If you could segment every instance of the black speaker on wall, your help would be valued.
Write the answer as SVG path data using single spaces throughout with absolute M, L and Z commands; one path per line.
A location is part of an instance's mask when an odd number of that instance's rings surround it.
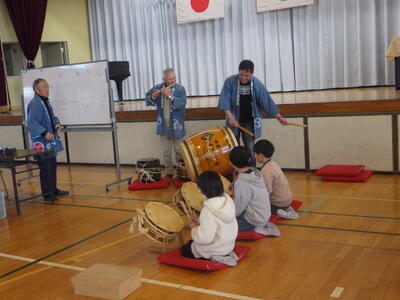
M 400 57 L 396 57 L 395 60 L 395 78 L 396 90 L 400 90 Z

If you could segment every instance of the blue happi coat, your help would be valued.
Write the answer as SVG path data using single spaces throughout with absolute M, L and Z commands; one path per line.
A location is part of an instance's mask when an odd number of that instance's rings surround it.
M 163 98 L 161 93 L 154 101 L 151 97 L 151 95 L 154 91 L 165 87 L 165 83 L 162 83 L 155 86 L 146 93 L 145 97 L 146 105 L 149 106 L 157 106 L 157 126 L 156 133 L 159 135 L 168 135 L 168 138 L 173 139 L 177 139 L 185 137 L 185 127 L 184 123 L 185 117 L 186 95 L 185 88 L 181 85 L 177 84 L 171 88 L 172 96 L 170 110 L 170 118 L 168 127 L 168 130 L 166 129 L 164 117 L 164 105 L 162 99 Z
M 256 140 L 261 136 L 262 124 L 262 112 L 264 111 L 268 117 L 275 117 L 279 112 L 278 108 L 271 97 L 265 86 L 254 76 L 252 76 L 251 83 L 252 105 L 252 112 L 254 120 L 254 131 Z M 218 109 L 227 110 L 231 111 L 237 121 L 239 121 L 240 109 L 240 97 L 238 88 L 240 83 L 238 74 L 226 78 L 219 99 Z M 226 126 L 232 129 L 236 136 L 238 133 L 238 129 L 230 125 L 227 119 Z
M 33 144 L 37 142 L 42 143 L 44 148 L 50 150 L 55 150 L 47 156 L 51 157 L 55 157 L 59 151 L 63 151 L 63 146 L 60 138 L 57 133 L 54 134 L 55 140 L 48 141 L 44 138 L 43 133 L 48 132 L 53 133 L 50 117 L 44 103 L 40 97 L 36 93 L 34 97 L 29 103 L 27 109 L 27 127 Z M 53 115 L 53 125 L 60 124 L 59 119 L 55 116 L 53 111 L 51 105 L 49 104 L 50 109 Z

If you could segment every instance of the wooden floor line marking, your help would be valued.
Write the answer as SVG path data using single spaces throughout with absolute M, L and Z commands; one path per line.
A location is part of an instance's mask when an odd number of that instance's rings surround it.
M 39 261 L 38 264 L 41 264 L 56 267 L 69 269 L 78 271 L 82 271 L 86 269 L 85 268 L 77 267 L 63 264 L 55 263 L 44 261 Z M 29 258 L 18 256 L 12 255 L 4 253 L 0 253 L 0 257 L 2 257 L 14 259 L 18 260 L 32 262 L 37 260 Z
M 294 194 L 294 197 L 300 196 L 303 197 L 322 197 L 326 198 L 343 199 L 359 200 L 374 201 L 393 202 L 400 202 L 400 199 L 391 199 L 375 198 L 357 197 L 341 196 L 325 195 L 307 194 L 296 194 L 298 193 Z
M 87 251 L 85 252 L 64 260 L 60 262 L 62 264 L 69 261 L 75 261 L 84 256 L 98 251 L 115 245 L 119 243 L 135 237 L 141 233 L 137 233 L 126 237 L 121 239 L 101 246 Z M 52 267 L 48 266 L 43 268 L 23 274 L 17 277 L 10 279 L 6 281 L 0 282 L 0 286 L 3 286 L 9 283 L 11 283 L 27 277 L 41 272 L 50 268 Z
M 261 300 L 263 299 L 245 296 L 229 293 L 212 290 L 185 285 L 162 281 L 150 279 L 143 278 L 140 280 L 144 283 L 158 285 L 163 286 L 195 292 L 218 296 L 234 299 L 245 300 Z M 56 267 L 61 268 L 78 271 L 82 271 L 86 270 L 86 268 L 68 265 L 43 261 L 40 262 L 40 264 L 44 264 L 52 267 Z M 4 253 L 0 253 L 0 256 L 12 259 L 20 260 L 25 261 L 35 261 L 35 259 L 18 256 L 6 254 Z M 41 270 L 48 269 L 49 267 L 41 269 Z M 34 272 L 38 273 L 39 269 Z M 0 285 L 4 285 L 2 282 Z
M 49 257 L 53 256 L 71 248 L 83 243 L 98 236 L 102 234 L 118 227 L 131 221 L 131 219 L 128 219 L 124 221 L 107 228 L 92 235 L 67 246 L 63 248 L 53 252 L 47 255 L 27 264 L 23 266 L 17 268 L 1 275 L 0 274 L 0 278 L 3 278 L 12 274 L 28 267 L 46 259 Z

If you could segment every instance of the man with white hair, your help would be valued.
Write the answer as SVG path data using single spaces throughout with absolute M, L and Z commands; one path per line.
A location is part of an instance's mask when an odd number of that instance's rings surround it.
M 146 105 L 149 106 L 157 106 L 157 125 L 156 134 L 160 136 L 165 166 L 167 171 L 167 176 L 173 177 L 172 148 L 174 148 L 175 156 L 177 161 L 182 160 L 180 145 L 182 139 L 185 135 L 185 126 L 184 122 L 185 118 L 186 94 L 185 88 L 176 82 L 176 76 L 175 71 L 171 68 L 163 70 L 163 83 L 157 84 L 146 93 L 145 97 Z
M 57 178 L 56 173 L 57 165 L 56 156 L 58 152 L 63 150 L 62 142 L 58 134 L 60 133 L 61 127 L 59 119 L 55 116 L 51 105 L 49 101 L 49 86 L 45 79 L 39 78 L 33 82 L 33 88 L 35 95 L 28 105 L 27 110 L 27 126 L 33 145 L 34 149 L 53 150 L 55 151 L 48 154 L 48 159 L 47 161 L 43 155 L 38 155 L 38 162 L 40 170 L 40 180 L 42 193 L 44 200 L 50 201 L 52 200 L 51 191 L 57 196 L 67 195 L 69 191 L 63 191 L 57 188 Z M 56 197 L 53 198 L 57 201 Z

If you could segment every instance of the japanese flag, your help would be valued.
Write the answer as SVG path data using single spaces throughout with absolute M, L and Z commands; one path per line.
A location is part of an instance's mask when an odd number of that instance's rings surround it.
M 212 19 L 223 18 L 224 16 L 224 0 L 176 0 L 177 22 L 179 24 L 192 22 L 201 21 Z
M 303 6 L 311 4 L 313 4 L 314 0 L 257 0 L 257 11 L 258 13 L 263 12 L 274 10 L 290 8 L 299 6 Z

